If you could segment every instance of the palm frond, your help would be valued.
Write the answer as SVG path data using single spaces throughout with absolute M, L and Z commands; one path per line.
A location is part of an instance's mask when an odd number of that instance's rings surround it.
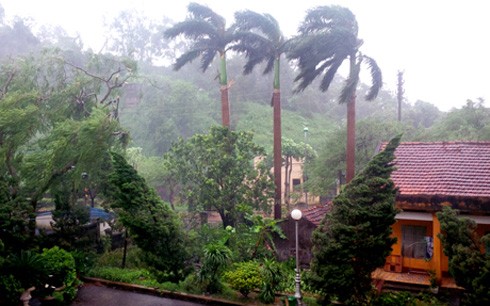
M 192 2 L 187 7 L 192 19 L 193 18 L 198 19 L 202 19 L 214 25 L 216 28 L 225 30 L 226 24 L 226 20 L 220 15 L 216 13 L 211 9 L 207 6 Z
M 207 37 L 214 37 L 220 34 L 219 33 L 218 29 L 211 24 L 203 20 L 190 19 L 176 24 L 164 32 L 164 36 L 167 38 L 174 38 L 180 35 L 182 35 L 190 39 L 196 40 Z
M 215 50 L 209 49 L 205 49 L 201 54 L 201 63 L 200 67 L 203 72 L 204 72 L 208 69 L 211 64 L 217 53 Z
M 331 58 L 330 63 L 325 63 L 325 68 L 321 67 L 322 70 L 328 67 L 328 68 L 325 73 L 320 84 L 320 90 L 325 93 L 328 89 L 333 79 L 339 68 L 343 62 L 344 58 L 339 58 L 341 59 L 332 59 Z
M 376 98 L 382 86 L 382 73 L 377 63 L 373 58 L 363 55 L 363 59 L 364 61 L 368 66 L 370 72 L 372 85 L 369 90 L 366 96 L 366 100 L 370 101 Z
M 235 13 L 235 23 L 238 29 L 242 31 L 249 31 L 251 30 L 257 32 L 266 37 L 275 44 L 281 43 L 284 39 L 278 22 L 272 15 L 268 14 L 262 14 L 258 13 L 248 10 L 244 11 L 238 12 Z
M 173 69 L 177 71 L 181 69 L 186 64 L 191 62 L 195 59 L 201 55 L 201 53 L 206 49 L 191 49 L 191 50 L 183 54 L 179 57 L 176 60 L 176 61 L 173 66 Z
M 345 84 L 341 91 L 339 98 L 339 103 L 348 103 L 353 95 L 355 95 L 355 94 L 359 80 L 360 70 L 360 66 L 362 62 L 362 58 L 358 60 L 354 59 L 352 60 L 351 61 L 351 65 L 349 75 L 345 82 Z M 354 56 L 356 55 L 352 55 L 350 56 Z
M 355 36 L 358 36 L 358 25 L 354 14 L 347 8 L 336 5 L 332 5 L 330 6 L 319 6 L 309 10 L 306 15 L 298 30 L 300 33 L 305 34 L 318 31 L 327 32 L 333 29 L 337 29 L 342 28 L 347 30 Z

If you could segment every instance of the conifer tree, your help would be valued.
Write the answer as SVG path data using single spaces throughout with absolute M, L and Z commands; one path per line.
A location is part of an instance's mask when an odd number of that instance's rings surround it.
M 320 225 L 313 233 L 313 257 L 309 279 L 313 287 L 320 291 L 323 296 L 323 304 L 329 304 L 332 299 L 337 299 L 349 305 L 361 305 L 365 302 L 371 289 L 371 273 L 378 267 L 383 265 L 396 239 L 391 237 L 391 225 L 395 223 L 396 210 L 395 205 L 395 199 L 396 189 L 393 182 L 390 178 L 393 168 L 394 152 L 400 141 L 400 135 L 389 142 L 385 149 L 374 157 L 362 172 L 355 177 L 333 201 L 333 208 L 322 221 Z
M 111 196 L 113 200 L 112 207 L 118 209 L 118 216 L 123 225 L 127 227 L 136 243 L 144 252 L 144 259 L 150 266 L 163 273 L 166 279 L 174 281 L 184 276 L 184 263 L 187 258 L 183 232 L 178 221 L 177 217 L 170 207 L 159 198 L 154 189 L 150 188 L 144 179 L 138 174 L 136 170 L 127 163 L 123 156 L 112 152 L 113 162 L 113 171 L 109 178 Z
M 485 253 L 481 250 L 490 245 L 490 233 L 482 236 L 477 234 L 477 224 L 471 219 L 458 217 L 459 211 L 448 207 L 443 207 L 442 211 L 436 213 L 441 225 L 441 234 L 439 234 L 444 250 L 444 254 L 449 258 L 449 272 L 454 277 L 456 284 L 466 289 L 461 305 L 489 305 L 490 301 L 490 257 L 488 252 Z

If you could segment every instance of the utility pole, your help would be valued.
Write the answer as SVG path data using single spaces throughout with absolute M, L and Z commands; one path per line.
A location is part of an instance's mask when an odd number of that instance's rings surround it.
M 398 121 L 401 122 L 401 118 L 402 106 L 404 90 L 403 87 L 404 83 L 403 76 L 404 71 L 398 71 L 397 79 L 398 79 L 397 87 L 397 91 L 398 109 Z

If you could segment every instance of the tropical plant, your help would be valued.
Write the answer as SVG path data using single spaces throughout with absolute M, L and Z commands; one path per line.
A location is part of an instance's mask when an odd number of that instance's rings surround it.
M 260 290 L 259 296 L 259 300 L 265 303 L 271 303 L 275 301 L 275 296 L 276 292 L 280 291 L 281 287 L 281 282 L 284 278 L 285 274 L 283 270 L 279 264 L 273 259 L 269 259 L 265 258 L 262 263 L 261 268 L 262 286 Z
M 173 69 L 178 70 L 188 63 L 201 56 L 201 63 L 200 68 L 204 73 L 209 67 L 217 54 L 219 57 L 219 71 L 218 76 L 220 85 L 221 97 L 222 123 L 224 127 L 230 127 L 230 112 L 228 96 L 228 91 L 229 87 L 226 66 L 226 53 L 228 45 L 233 41 L 233 31 L 231 28 L 227 29 L 225 19 L 206 6 L 193 2 L 188 4 L 189 19 L 178 23 L 165 31 L 166 38 L 175 38 L 181 34 L 193 42 L 189 50 L 177 58 Z
M 251 73 L 255 66 L 265 62 L 265 67 L 262 74 L 267 74 L 274 70 L 273 88 L 273 92 L 271 104 L 273 108 L 273 133 L 274 135 L 273 148 L 275 193 L 274 202 L 274 219 L 281 219 L 281 173 L 282 165 L 281 141 L 282 137 L 281 126 L 280 74 L 280 61 L 282 54 L 286 51 L 287 41 L 283 35 L 276 19 L 271 14 L 261 14 L 248 10 L 235 13 L 235 25 L 236 29 L 235 36 L 236 43 L 230 49 L 245 54 L 247 61 L 244 66 L 243 72 L 245 75 Z
M 314 289 L 320 291 L 323 296 L 323 302 L 328 303 L 335 298 L 350 305 L 364 305 L 372 289 L 371 280 L 371 275 L 374 270 L 384 264 L 386 257 L 390 254 L 392 246 L 397 240 L 391 236 L 391 225 L 395 223 L 395 216 L 397 212 L 395 205 L 396 190 L 393 182 L 390 178 L 393 168 L 394 152 L 400 140 L 399 136 L 391 140 L 385 149 L 374 157 L 370 162 L 345 188 L 333 201 L 332 210 L 325 217 L 312 235 L 313 251 L 309 281 Z
M 204 246 L 204 249 L 201 269 L 199 270 L 198 277 L 201 284 L 208 293 L 217 293 L 222 291 L 221 275 L 224 270 L 231 260 L 232 254 L 231 250 L 225 245 L 225 240 L 210 243 Z
M 300 34 L 294 38 L 288 53 L 288 58 L 297 62 L 299 73 L 294 80 L 300 84 L 295 88 L 297 92 L 302 91 L 310 85 L 317 76 L 324 74 L 320 83 L 320 91 L 327 91 L 334 77 L 344 60 L 349 60 L 349 73 L 339 98 L 339 103 L 347 103 L 347 138 L 346 161 L 346 182 L 352 180 L 355 174 L 355 111 L 356 91 L 360 76 L 361 64 L 367 64 L 371 74 L 372 85 L 366 95 L 366 100 L 373 100 L 377 96 L 382 84 L 382 74 L 375 60 L 360 52 L 363 41 L 358 38 L 358 26 L 355 16 L 348 8 L 334 5 L 330 6 L 320 6 L 308 11 L 299 29 Z

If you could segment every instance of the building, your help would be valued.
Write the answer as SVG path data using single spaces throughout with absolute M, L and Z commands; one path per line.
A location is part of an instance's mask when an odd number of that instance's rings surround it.
M 401 210 L 396 217 L 396 222 L 393 226 L 393 234 L 397 239 L 397 243 L 393 247 L 392 254 L 387 259 L 384 271 L 389 273 L 379 273 L 378 277 L 396 281 L 401 281 L 409 279 L 404 275 L 393 275 L 392 273 L 419 275 L 424 276 L 419 283 L 423 284 L 427 283 L 427 276 L 430 271 L 442 287 L 455 287 L 448 274 L 448 259 L 443 253 L 442 246 L 438 235 L 440 231 L 440 224 L 436 214 L 444 206 L 449 206 L 460 211 L 461 216 L 473 219 L 477 224 L 477 233 L 482 236 L 490 231 L 490 142 L 465 142 L 401 142 L 395 152 L 395 170 L 392 174 L 392 179 L 399 190 L 396 199 L 396 206 Z

